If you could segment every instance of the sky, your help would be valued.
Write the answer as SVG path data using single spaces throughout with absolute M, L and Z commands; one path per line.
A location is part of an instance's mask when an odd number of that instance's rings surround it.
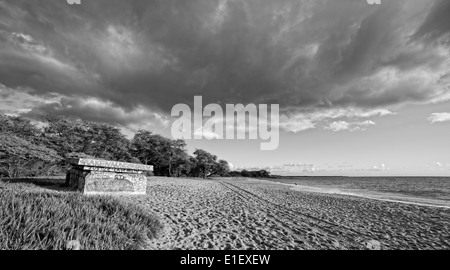
M 20 115 L 38 122 L 44 114 L 56 114 L 119 126 L 128 137 L 141 128 L 170 137 L 173 120 L 171 110 L 177 104 L 193 105 L 195 96 L 202 96 L 204 104 L 278 104 L 280 109 L 280 132 L 279 147 L 272 151 L 260 151 L 260 140 L 187 140 L 189 152 L 198 148 L 205 149 L 230 162 L 234 169 L 267 169 L 276 174 L 287 175 L 345 175 L 354 176 L 417 175 L 450 176 L 450 0 L 382 0 L 380 5 L 369 5 L 365 0 L 82 0 L 80 5 L 68 5 L 67 0 L 0 0 L 0 114 Z

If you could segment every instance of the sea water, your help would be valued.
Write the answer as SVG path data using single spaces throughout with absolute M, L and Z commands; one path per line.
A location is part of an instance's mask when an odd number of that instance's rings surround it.
M 431 206 L 445 207 L 450 208 L 450 177 L 288 177 L 274 180 L 273 181 L 282 183 L 292 185 L 292 189 L 300 191 L 315 192 L 356 196 L 380 200 Z

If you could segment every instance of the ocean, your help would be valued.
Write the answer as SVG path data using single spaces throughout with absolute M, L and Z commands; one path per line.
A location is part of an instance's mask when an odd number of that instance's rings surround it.
M 450 177 L 285 177 L 287 178 L 273 179 L 273 181 L 291 185 L 294 190 L 303 191 L 356 196 L 374 199 L 431 206 L 445 207 L 450 208 Z

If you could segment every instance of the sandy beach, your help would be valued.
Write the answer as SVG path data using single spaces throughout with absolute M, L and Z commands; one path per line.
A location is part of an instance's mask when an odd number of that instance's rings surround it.
M 314 249 L 450 249 L 450 209 L 380 201 L 342 195 L 313 193 L 296 191 L 285 185 L 248 179 L 195 180 L 152 177 L 148 182 L 147 195 L 138 197 L 122 197 L 121 199 L 136 203 L 160 217 L 165 228 L 159 237 L 149 243 L 148 249 L 219 250 L 291 250 Z

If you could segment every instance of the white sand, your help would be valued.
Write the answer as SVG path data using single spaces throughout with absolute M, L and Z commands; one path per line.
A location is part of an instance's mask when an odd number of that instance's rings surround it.
M 426 207 L 378 201 L 340 195 L 305 193 L 291 190 L 289 186 L 250 180 L 199 180 L 162 178 L 154 177 L 149 179 L 147 196 L 121 198 L 138 204 L 160 217 L 165 227 L 163 233 L 149 244 L 149 249 L 255 249 L 259 250 L 276 249 L 362 249 L 377 247 L 377 242 L 382 249 L 450 249 L 450 213 L 448 209 Z

